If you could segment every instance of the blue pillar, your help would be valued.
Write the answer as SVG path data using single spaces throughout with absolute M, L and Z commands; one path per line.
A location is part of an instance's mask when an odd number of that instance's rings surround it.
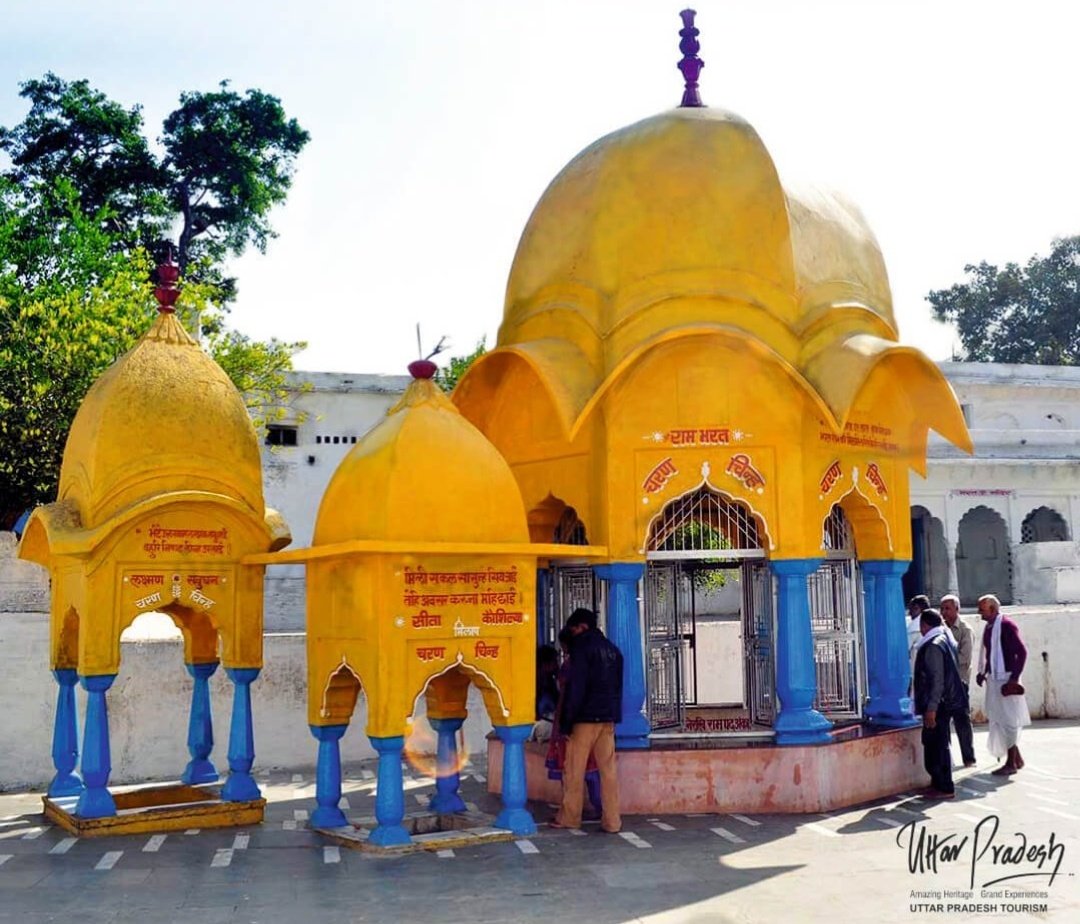
M 527 796 L 524 750 L 523 745 L 532 731 L 532 723 L 512 726 L 496 726 L 494 730 L 503 744 L 502 789 L 503 808 L 495 819 L 494 826 L 508 830 L 517 835 L 534 835 L 537 830 L 535 822 L 530 813 L 525 807 Z
M 248 802 L 261 798 L 261 793 L 250 772 L 253 764 L 255 754 L 254 750 L 250 685 L 259 676 L 260 668 L 227 668 L 225 672 L 234 685 L 233 704 L 228 753 L 230 774 L 222 790 L 222 800 L 233 802 Z
M 866 718 L 873 724 L 896 727 L 918 724 L 908 692 L 910 679 L 910 664 L 907 647 L 906 612 L 902 581 L 909 562 L 901 560 L 878 560 L 860 562 L 865 585 L 872 580 L 873 598 L 867 590 L 867 607 L 864 621 L 866 636 L 869 700 L 865 710 Z
M 606 627 L 608 637 L 619 649 L 623 657 L 622 721 L 616 725 L 616 742 L 619 749 L 648 748 L 650 727 L 645 712 L 646 683 L 638 595 L 638 582 L 644 572 L 644 563 L 615 563 L 595 567 L 596 576 L 607 583 Z
M 778 580 L 776 658 L 776 685 L 780 708 L 774 724 L 777 744 L 804 744 L 828 741 L 832 723 L 813 707 L 816 691 L 816 675 L 811 627 L 807 577 L 821 565 L 820 559 L 771 560 L 770 566 Z
M 111 763 L 106 692 L 116 678 L 115 674 L 81 676 L 80 681 L 88 695 L 86 708 L 81 767 L 85 789 L 81 792 L 74 814 L 81 818 L 113 817 L 116 813 L 115 801 L 106 787 L 111 769 Z
M 334 828 L 347 826 L 348 822 L 340 807 L 342 792 L 341 769 L 339 742 L 347 729 L 347 724 L 327 726 L 309 726 L 314 737 L 319 741 L 316 774 L 316 797 L 317 807 L 311 816 L 311 826 L 317 828 Z
M 458 757 L 456 735 L 464 723 L 464 717 L 456 718 L 430 719 L 430 724 L 437 733 L 436 776 L 436 792 L 430 800 L 429 809 L 434 812 L 444 814 L 466 811 L 466 806 L 459 793 Z
M 213 763 L 208 759 L 213 747 L 213 728 L 209 687 L 208 681 L 218 667 L 218 661 L 184 665 L 194 680 L 187 743 L 191 758 L 181 776 L 183 783 L 194 785 L 215 782 L 220 777 Z
M 404 816 L 404 791 L 401 759 L 404 746 L 404 736 L 380 737 L 369 736 L 370 743 L 378 753 L 378 763 L 375 814 L 377 825 L 369 837 L 369 843 L 385 847 L 409 844 L 413 841 L 402 824 Z
M 77 718 L 74 687 L 78 682 L 77 670 L 72 669 L 57 669 L 53 674 L 59 685 L 57 698 L 52 747 L 52 755 L 56 773 L 47 791 L 48 796 L 54 798 L 80 795 L 84 790 L 83 782 L 74 771 L 78 760 Z

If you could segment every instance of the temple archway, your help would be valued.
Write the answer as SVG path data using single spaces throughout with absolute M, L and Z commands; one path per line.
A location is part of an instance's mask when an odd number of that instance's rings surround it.
M 1044 505 L 1029 512 L 1022 521 L 1021 534 L 1021 543 L 1068 541 L 1070 537 L 1068 526 L 1062 515 L 1052 508 Z
M 949 553 L 943 523 L 924 506 L 914 505 L 911 509 L 912 557 L 911 564 L 903 579 L 904 599 L 909 600 L 917 594 L 925 594 L 932 600 L 936 600 L 950 591 L 949 585 Z
M 973 606 L 982 594 L 994 593 L 1004 605 L 1012 603 L 1012 566 L 1007 524 L 1000 514 L 988 507 L 980 505 L 967 511 L 960 521 L 956 556 L 957 574 L 961 603 Z

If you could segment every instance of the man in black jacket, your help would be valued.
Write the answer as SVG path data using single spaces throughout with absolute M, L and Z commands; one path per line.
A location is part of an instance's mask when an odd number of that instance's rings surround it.
M 560 727 L 568 736 L 563 777 L 563 803 L 552 825 L 556 827 L 580 828 L 581 822 L 585 768 L 591 751 L 600 774 L 602 809 L 601 828 L 613 834 L 621 829 L 615 755 L 615 725 L 622 717 L 622 694 L 623 660 L 621 653 L 598 629 L 596 614 L 589 609 L 577 609 L 566 623 L 573 636 L 570 646 L 570 671 L 563 700 Z
M 931 787 L 923 793 L 925 798 L 950 799 L 955 797 L 950 749 L 950 720 L 967 707 L 967 696 L 960 679 L 952 638 L 943 627 L 941 615 L 935 609 L 926 609 L 921 613 L 920 622 L 921 637 L 917 645 L 913 681 L 916 713 L 923 716 L 922 742 L 924 749 L 924 765 L 931 779 Z

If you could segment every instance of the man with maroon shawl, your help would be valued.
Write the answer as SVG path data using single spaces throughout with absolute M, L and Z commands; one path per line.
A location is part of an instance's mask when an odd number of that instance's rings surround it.
M 981 617 L 987 624 L 983 632 L 981 670 L 975 681 L 980 685 L 986 683 L 986 712 L 989 725 L 988 749 L 995 757 L 1005 757 L 1005 763 L 992 773 L 1002 776 L 1014 774 L 1025 765 L 1018 747 L 1018 741 L 1022 727 L 1029 725 L 1031 720 L 1020 678 L 1026 662 L 1027 652 L 1015 622 L 1000 613 L 1000 602 L 996 596 L 988 594 L 979 598 L 978 609 Z

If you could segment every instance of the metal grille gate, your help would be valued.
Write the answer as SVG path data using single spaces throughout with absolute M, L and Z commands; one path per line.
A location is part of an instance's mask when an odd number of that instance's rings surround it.
M 772 726 L 776 714 L 775 689 L 775 590 L 772 574 L 766 561 L 744 563 L 742 583 L 744 597 L 743 636 L 747 677 L 747 700 L 752 724 Z
M 647 646 L 648 717 L 653 730 L 681 726 L 683 719 L 683 699 L 681 694 L 682 646 L 679 610 L 679 569 L 677 563 L 650 563 L 645 572 L 645 601 Z
M 856 719 L 862 715 L 862 663 L 859 626 L 858 579 L 854 559 L 844 558 L 827 561 L 808 578 L 811 623 L 817 684 L 814 708 L 832 719 Z
M 549 596 L 545 610 L 545 623 L 538 637 L 538 643 L 557 646 L 558 634 L 573 611 L 580 607 L 591 609 L 598 614 L 598 622 L 602 630 L 606 629 L 602 601 L 602 583 L 595 576 L 591 566 L 557 566 L 549 569 L 550 579 L 547 584 Z

